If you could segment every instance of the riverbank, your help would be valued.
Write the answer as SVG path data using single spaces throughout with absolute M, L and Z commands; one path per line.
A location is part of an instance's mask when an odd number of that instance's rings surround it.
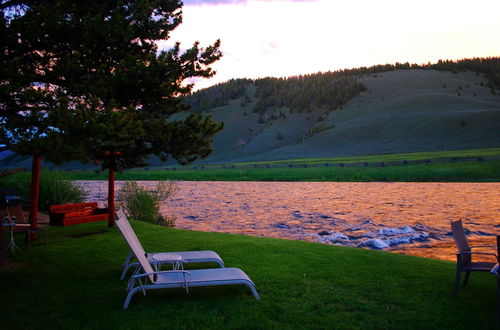
M 49 244 L 37 243 L 30 249 L 14 254 L 8 267 L 0 271 L 0 304 L 8 307 L 2 315 L 2 326 L 6 328 L 39 329 L 100 328 L 104 327 L 146 329 L 163 325 L 168 328 L 209 329 L 261 328 L 268 329 L 313 329 L 324 328 L 355 329 L 385 328 L 390 329 L 456 328 L 457 320 L 456 315 L 460 315 L 460 327 L 467 329 L 489 329 L 495 327 L 496 296 L 494 276 L 486 273 L 473 273 L 468 287 L 462 288 L 456 298 L 450 297 L 455 271 L 455 263 L 383 252 L 295 241 L 216 233 L 207 233 L 160 227 L 140 222 L 132 223 L 146 251 L 159 251 L 216 250 L 228 266 L 241 268 L 252 278 L 261 297 L 260 301 L 255 300 L 245 286 L 198 288 L 190 288 L 189 295 L 182 289 L 152 291 L 145 297 L 137 293 L 127 311 L 121 309 L 125 294 L 126 281 L 118 280 L 123 261 L 129 249 L 116 228 L 108 228 L 105 222 L 59 228 L 49 227 Z

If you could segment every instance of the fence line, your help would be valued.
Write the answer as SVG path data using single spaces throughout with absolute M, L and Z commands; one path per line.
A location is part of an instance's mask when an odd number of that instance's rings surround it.
M 210 165 L 173 166 L 149 168 L 144 166 L 143 170 L 149 170 L 154 171 L 161 170 L 174 171 L 195 170 L 232 169 L 261 168 L 261 169 L 274 168 L 309 168 L 332 167 L 338 167 L 342 168 L 347 167 L 381 167 L 399 165 L 424 164 L 439 163 L 468 162 L 481 162 L 499 160 L 500 156 L 478 156 L 474 157 L 459 157 L 443 158 L 429 159 L 407 160 L 402 160 L 382 162 L 350 162 L 352 163 L 342 162 L 304 163 L 289 163 L 271 164 L 265 163 L 238 165 L 232 164 Z M 75 169 L 67 168 L 65 169 L 58 169 L 64 171 L 95 171 L 97 168 L 81 169 Z M 55 170 L 55 168 L 49 168 L 49 172 Z M 25 171 L 29 171 L 29 168 L 24 168 Z
M 409 160 L 405 160 L 381 162 L 354 162 L 350 163 L 338 162 L 332 163 L 334 162 L 314 163 L 315 164 L 307 163 L 292 163 L 268 164 L 264 163 L 239 165 L 230 164 L 216 165 L 197 165 L 177 167 L 175 166 L 160 168 L 155 169 L 157 170 L 169 170 L 173 171 L 194 170 L 229 169 L 261 168 L 263 169 L 268 168 L 307 168 L 330 167 L 347 167 L 362 166 L 369 167 L 367 166 L 381 167 L 399 165 L 424 164 L 438 163 L 467 162 L 482 162 L 500 159 L 500 156 L 487 157 L 479 156 L 477 157 L 459 157 L 445 158 L 429 159 Z

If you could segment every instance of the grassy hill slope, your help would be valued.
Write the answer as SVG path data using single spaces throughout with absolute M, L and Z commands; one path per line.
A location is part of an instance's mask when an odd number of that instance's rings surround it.
M 249 161 L 317 157 L 327 157 L 429 151 L 500 147 L 500 96 L 492 93 L 483 76 L 472 72 L 455 73 L 431 70 L 398 70 L 366 76 L 359 79 L 368 89 L 337 110 L 321 109 L 312 112 L 292 113 L 286 108 L 268 109 L 264 117 L 267 122 L 258 124 L 260 114 L 252 113 L 252 103 L 242 106 L 241 99 L 231 100 L 227 106 L 208 111 L 216 120 L 225 121 L 225 128 L 214 140 L 214 153 L 203 163 Z M 254 101 L 253 86 L 249 84 L 247 92 Z M 271 120 L 273 112 L 278 119 Z

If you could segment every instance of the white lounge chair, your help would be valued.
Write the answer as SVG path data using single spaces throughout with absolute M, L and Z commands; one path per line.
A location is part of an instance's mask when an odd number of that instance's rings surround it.
M 185 263 L 217 263 L 220 267 L 224 267 L 224 263 L 220 256 L 215 251 L 192 251 L 147 253 L 144 250 L 136 234 L 122 210 L 121 210 L 116 213 L 121 212 L 122 226 L 130 241 L 135 246 L 135 250 L 142 255 L 146 256 L 149 262 L 157 265 L 160 264 L 171 263 L 168 257 L 169 255 L 176 254 L 180 256 Z M 139 262 L 132 262 L 137 256 L 131 248 L 130 254 L 125 259 L 123 265 L 123 269 L 120 279 L 125 279 L 126 275 L 130 268 L 135 267 L 135 268 L 139 267 Z
M 145 296 L 147 290 L 151 290 L 169 288 L 185 288 L 187 292 L 189 287 L 206 286 L 232 285 L 241 284 L 247 285 L 256 299 L 260 299 L 254 284 L 248 276 L 241 270 L 237 268 L 224 268 L 202 269 L 191 270 L 187 271 L 183 270 L 155 271 L 146 257 L 137 247 L 137 245 L 131 239 L 125 223 L 127 221 L 124 212 L 120 210 L 117 212 L 118 218 L 116 223 L 123 235 L 129 246 L 137 258 L 140 264 L 139 271 L 135 272 L 130 279 L 127 289 L 128 294 L 123 305 L 124 309 L 128 308 L 130 302 L 133 296 L 137 291 L 142 291 Z

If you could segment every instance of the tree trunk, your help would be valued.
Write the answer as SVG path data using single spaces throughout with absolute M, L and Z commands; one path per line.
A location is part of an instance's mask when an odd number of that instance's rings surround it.
M 38 207 L 40 182 L 41 160 L 41 156 L 38 155 L 33 157 L 32 166 L 31 178 L 30 201 L 30 205 L 29 216 L 31 227 L 34 229 L 38 227 Z M 31 237 L 32 242 L 34 242 L 36 238 L 32 232 Z
M 110 227 L 114 226 L 114 216 L 115 202 L 114 198 L 115 192 L 115 174 L 114 170 L 110 168 L 109 170 L 108 181 L 108 226 Z

